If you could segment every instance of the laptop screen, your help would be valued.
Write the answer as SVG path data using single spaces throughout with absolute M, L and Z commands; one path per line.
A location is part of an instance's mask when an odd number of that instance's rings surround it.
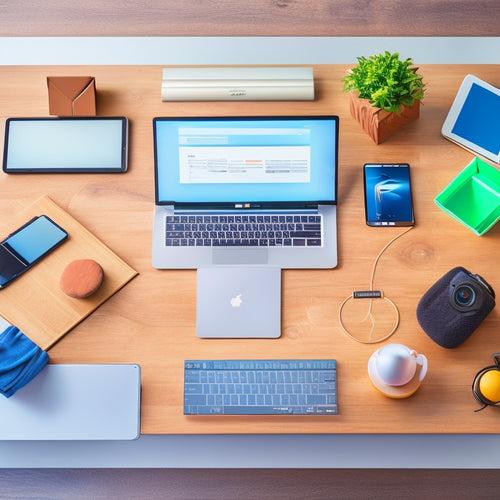
M 244 208 L 258 207 L 264 204 L 336 203 L 337 186 L 338 136 L 338 116 L 317 116 L 313 117 L 162 118 L 153 119 L 156 195 L 156 203 L 202 204 L 247 204 Z

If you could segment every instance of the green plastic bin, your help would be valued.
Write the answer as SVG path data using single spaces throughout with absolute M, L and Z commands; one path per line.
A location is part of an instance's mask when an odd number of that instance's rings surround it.
M 466 167 L 453 180 L 435 199 L 435 203 L 445 212 L 478 235 L 486 233 L 500 218 L 500 171 L 477 157 Z

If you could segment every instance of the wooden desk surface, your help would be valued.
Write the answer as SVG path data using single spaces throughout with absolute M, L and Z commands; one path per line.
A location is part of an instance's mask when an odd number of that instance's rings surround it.
M 10 230 L 8 217 L 46 193 L 141 274 L 70 332 L 48 352 L 53 363 L 91 363 L 134 362 L 142 366 L 142 434 L 233 433 L 498 433 L 500 413 L 492 407 L 476 414 L 477 405 L 470 390 L 475 373 L 492 362 L 491 354 L 500 351 L 498 308 L 494 310 L 476 332 L 460 347 L 448 351 L 429 340 L 416 321 L 416 306 L 423 293 L 448 270 L 459 265 L 481 275 L 500 290 L 500 267 L 496 265 L 500 225 L 480 238 L 435 207 L 433 199 L 474 156 L 441 137 L 440 128 L 463 77 L 470 72 L 500 87 L 498 66 L 420 66 L 428 87 L 419 120 L 377 147 L 349 115 L 348 97 L 340 89 L 346 66 L 322 65 L 314 67 L 318 98 L 314 102 L 164 103 L 160 99 L 161 66 L 0 67 L 1 137 L 6 117 L 48 115 L 46 75 L 92 75 L 96 77 L 98 115 L 126 115 L 130 120 L 129 170 L 126 174 L 34 175 L 0 175 L 0 229 L 4 235 Z M 277 340 L 201 340 L 195 334 L 196 271 L 158 271 L 151 266 L 151 238 L 154 198 L 152 123 L 153 116 L 228 115 L 235 114 L 338 114 L 340 118 L 339 204 L 338 217 L 339 265 L 335 270 L 284 270 L 282 280 L 282 337 Z M 183 360 L 189 358 L 335 358 L 338 362 L 339 415 L 332 417 L 184 417 L 182 405 Z M 362 165 L 366 162 L 410 162 L 417 226 L 386 250 L 377 267 L 374 284 L 398 305 L 402 322 L 393 337 L 383 344 L 364 345 L 354 342 L 341 330 L 337 316 L 340 303 L 354 290 L 368 287 L 373 262 L 382 247 L 402 229 L 370 228 L 365 225 L 362 186 Z M 389 399 L 374 391 L 367 376 L 367 362 L 372 352 L 388 342 L 402 343 L 428 356 L 429 372 L 417 394 L 406 400 Z

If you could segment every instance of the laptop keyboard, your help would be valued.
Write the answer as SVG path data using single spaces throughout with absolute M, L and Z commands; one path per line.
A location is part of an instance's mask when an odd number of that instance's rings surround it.
M 287 247 L 302 246 L 322 246 L 321 234 L 322 222 L 321 215 L 299 214 L 293 215 L 172 215 L 166 217 L 166 246 L 283 246 Z
M 186 360 L 184 371 L 184 415 L 267 415 L 271 414 L 288 415 L 294 414 L 303 415 L 332 415 L 337 413 L 336 360 Z

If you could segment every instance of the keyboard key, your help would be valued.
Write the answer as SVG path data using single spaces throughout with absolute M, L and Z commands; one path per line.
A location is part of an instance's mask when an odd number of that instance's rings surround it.
M 308 239 L 307 242 L 307 246 L 321 246 L 321 240 L 319 239 Z
M 206 399 L 205 395 L 195 394 L 185 394 L 184 399 L 184 401 L 185 405 L 192 406 L 190 405 L 197 406 L 202 406 L 206 405 Z
M 320 231 L 294 231 L 290 234 L 292 238 L 319 238 L 322 236 L 321 235 Z

